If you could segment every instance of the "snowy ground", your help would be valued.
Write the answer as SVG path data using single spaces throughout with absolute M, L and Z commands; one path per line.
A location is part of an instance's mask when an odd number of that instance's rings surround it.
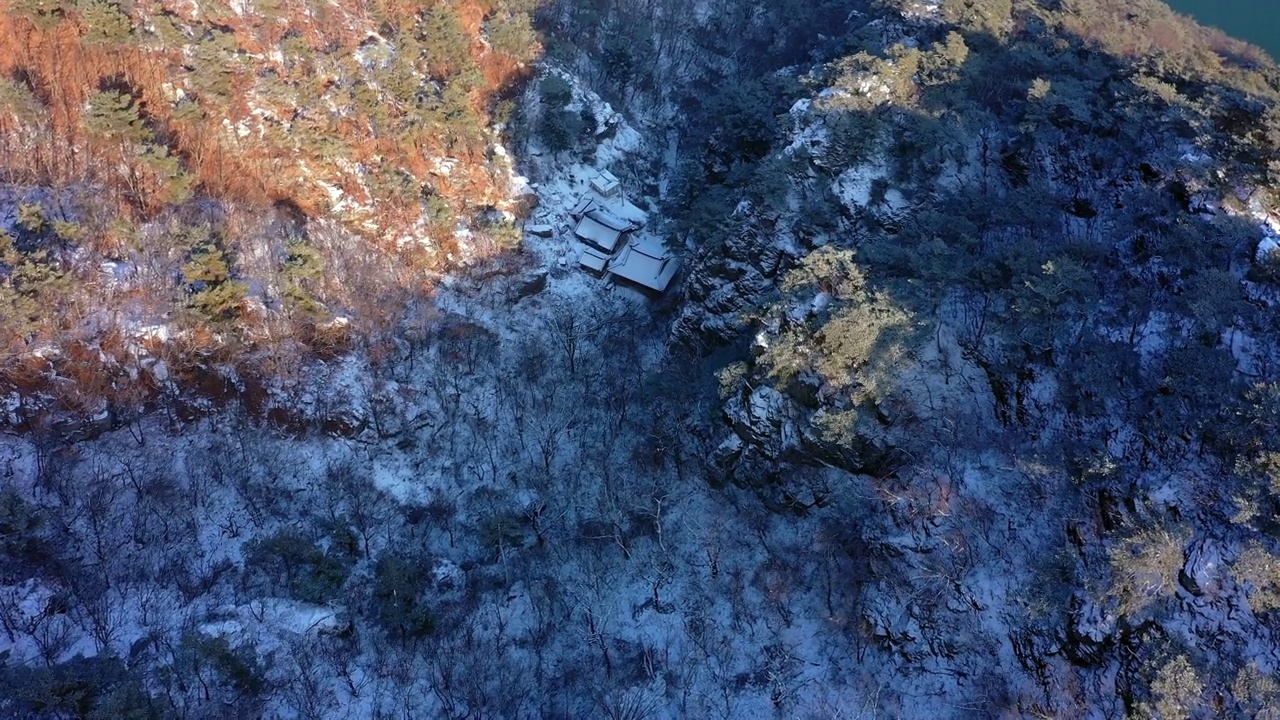
M 662 363 L 663 328 L 646 317 L 646 301 L 556 262 L 570 246 L 562 236 L 529 246 L 551 269 L 547 289 L 512 306 L 503 292 L 446 291 L 440 301 L 453 329 L 420 349 L 411 371 L 366 382 L 364 398 L 379 427 L 353 439 L 280 437 L 228 415 L 176 429 L 158 417 L 74 448 L 39 448 L 24 438 L 0 438 L 5 485 L 32 499 L 54 521 L 42 536 L 72 557 L 67 564 L 6 573 L 0 592 L 0 653 L 33 666 L 100 654 L 127 657 L 163 704 L 195 716 L 342 717 L 442 717 L 484 709 L 500 716 L 537 716 L 772 717 L 776 707 L 857 706 L 852 689 L 833 682 L 840 663 L 818 641 L 838 622 L 808 594 L 804 566 L 787 560 L 813 542 L 817 527 L 741 511 L 704 483 L 706 450 L 686 430 L 700 422 L 688 377 L 669 377 Z M 254 574 L 250 544 L 294 528 L 326 547 L 336 543 L 335 525 L 357 537 L 357 562 L 339 592 L 319 603 L 299 601 Z M 367 619 L 377 612 L 369 581 L 378 558 L 399 553 L 413 556 L 438 629 L 422 642 L 393 641 Z M 223 638 L 258 662 L 267 686 L 252 694 L 212 664 L 192 664 L 193 653 L 212 652 L 196 638 Z M 183 673 L 194 673 L 215 689 L 200 693 Z
M 7 633 L 0 633 L 0 651 L 34 664 L 110 652 L 145 668 L 157 696 L 200 717 L 224 708 L 271 717 L 457 717 L 481 708 L 503 717 L 573 716 L 632 717 L 856 717 L 893 695 L 896 707 L 917 712 L 944 697 L 970 696 L 962 661 L 928 660 L 934 676 L 912 662 L 936 643 L 984 641 L 1009 660 L 1007 583 L 1024 571 L 1016 548 L 1038 519 L 978 529 L 999 553 L 967 573 L 940 543 L 974 542 L 950 524 L 948 502 L 993 502 L 1020 481 L 990 466 L 938 477 L 935 491 L 883 488 L 833 470 L 814 470 L 791 481 L 822 486 L 841 501 L 825 511 L 799 516 L 766 512 L 751 493 L 708 486 L 710 448 L 690 429 L 699 423 L 686 378 L 666 378 L 651 360 L 644 329 L 631 324 L 610 339 L 609 352 L 584 347 L 575 373 L 560 348 L 499 336 L 489 350 L 438 359 L 405 388 L 442 404 L 434 423 L 381 439 L 285 439 L 227 417 L 169 434 L 158 420 L 128 432 L 51 453 L 5 437 L 1 462 L 11 484 L 68 523 L 50 534 L 80 557 L 70 572 L 15 579 L 0 594 Z M 341 591 L 320 604 L 301 602 L 254 579 L 247 543 L 291 527 L 335 543 L 334 523 L 355 536 L 359 559 Z M 377 612 L 368 581 L 378 558 L 400 552 L 414 556 L 438 628 L 421 642 L 393 641 L 369 618 Z M 165 681 L 167 668 L 182 668 L 193 634 L 223 638 L 259 659 L 269 683 L 258 698 L 223 686 L 209 700 Z M 973 605 L 954 608 L 967 622 L 922 624 L 912 618 L 955 581 Z M 919 581 L 871 581 L 870 567 L 884 553 L 905 554 Z M 898 527 L 874 517 L 880 494 L 914 520 Z M 477 371 L 461 378 L 454 370 L 474 360 Z M 866 533 L 891 538 L 868 547 Z M 210 684 L 229 683 L 210 670 Z
M 194 717 L 460 717 L 477 711 L 502 717 L 697 717 L 854 716 L 877 705 L 876 673 L 847 677 L 867 657 L 869 636 L 858 618 L 856 536 L 840 519 L 864 514 L 874 491 L 861 479 L 825 469 L 798 481 L 828 486 L 845 500 L 838 510 L 799 517 L 771 514 L 748 491 L 712 488 L 709 388 L 696 371 L 664 364 L 666 330 L 645 298 L 579 271 L 569 212 L 598 172 L 644 152 L 634 131 L 624 125 L 598 148 L 595 164 L 551 163 L 542 167 L 541 204 L 530 222 L 552 224 L 553 238 L 525 238 L 532 265 L 516 276 L 452 281 L 441 288 L 427 340 L 405 343 L 402 359 L 377 374 L 354 360 L 318 372 L 327 388 L 303 398 L 308 407 L 347 405 L 370 426 L 356 437 L 282 437 L 232 413 L 181 426 L 157 415 L 91 442 L 44 448 L 23 437 L 0 437 L 2 480 L 42 519 L 41 551 L 0 575 L 0 652 L 33 668 L 82 656 L 121 656 L 161 706 Z M 351 556 L 351 565 L 322 598 L 271 575 L 258 547 L 293 532 L 325 556 Z M 402 587 L 421 593 L 436 628 L 421 640 L 394 636 L 377 619 L 388 599 L 377 595 L 380 560 L 406 557 L 415 571 Z M 525 298 L 512 290 L 545 271 L 547 287 Z M 636 204 L 614 209 L 637 220 L 650 220 Z M 929 681 L 930 693 L 951 691 L 952 683 Z M 900 619 L 885 617 L 887 633 Z
M 0 437 L 0 473 L 43 523 L 41 551 L 0 575 L 0 650 L 13 663 L 38 667 L 82 656 L 123 657 L 162 706 L 190 716 L 343 717 L 443 717 L 482 711 L 500 716 L 772 717 L 778 708 L 858 706 L 857 691 L 834 681 L 852 651 L 819 644 L 840 621 L 809 592 L 805 564 L 785 561 L 814 543 L 816 521 L 786 522 L 706 485 L 708 449 L 693 430 L 705 421 L 695 376 L 663 365 L 664 328 L 650 316 L 650 301 L 579 271 L 568 213 L 598 170 L 641 150 L 635 132 L 624 126 L 600 147 L 595 165 L 555 166 L 538 189 L 542 203 L 532 221 L 553 224 L 557 234 L 525 241 L 534 267 L 516 278 L 453 282 L 440 291 L 430 340 L 409 345 L 401 362 L 377 376 L 350 360 L 317 375 L 333 386 L 306 399 L 307 406 L 346 402 L 371 425 L 356 438 L 280 437 L 232 413 L 181 426 L 156 415 L 96 440 L 67 447 L 43 447 L 20 437 Z M 331 595 L 303 601 L 295 587 L 254 567 L 258 543 L 298 532 L 324 554 L 335 555 L 352 538 L 353 565 Z M 377 565 L 386 556 L 408 557 L 437 628 L 422 641 L 392 638 L 378 623 Z M 546 289 L 513 299 L 511 285 L 546 271 Z M 261 687 L 239 681 L 236 668 L 265 679 Z M 641 221 L 645 213 L 629 203 L 614 210 Z
M 233 414 L 176 426 L 157 416 L 97 440 L 68 447 L 39 447 L 24 438 L 0 437 L 0 473 L 47 521 L 39 536 L 59 562 L 38 559 L 0 574 L 0 653 L 33 667 L 85 656 L 121 656 L 162 706 L 191 717 L 609 717 L 658 718 L 873 717 L 879 712 L 963 716 L 986 703 L 988 679 L 976 673 L 995 657 L 1016 676 L 1015 628 L 1031 610 L 1015 588 L 1033 582 L 1027 563 L 1053 526 L 1024 512 L 1027 469 L 994 454 L 977 464 L 922 465 L 921 477 L 888 484 L 826 468 L 794 468 L 784 485 L 809 488 L 834 500 L 807 512 L 769 512 L 750 491 L 714 487 L 714 391 L 695 369 L 669 365 L 663 355 L 666 331 L 646 300 L 578 271 L 566 213 L 595 169 L 573 164 L 545 180 L 536 221 L 555 225 L 555 237 L 526 239 L 535 264 L 517 276 L 454 282 L 440 292 L 432 331 L 380 374 L 353 362 L 330 369 L 332 388 L 311 400 L 319 406 L 344 396 L 371 425 L 356 438 L 282 437 Z M 320 598 L 272 575 L 257 546 L 292 533 L 351 564 Z M 386 558 L 404 558 L 412 569 L 397 591 L 421 593 L 435 629 L 421 638 L 395 636 L 378 617 L 391 599 L 379 593 L 379 567 Z M 511 289 L 546 271 L 546 289 L 521 299 Z M 1059 478 L 1045 478 L 1039 507 L 1049 516 Z M 959 363 L 940 339 L 938 362 Z M 961 524 L 962 513 L 980 513 L 984 523 Z
M 715 450 L 727 434 L 712 377 L 664 356 L 668 329 L 646 298 L 579 271 L 570 213 L 601 169 L 641 168 L 648 149 L 625 123 L 597 147 L 593 163 L 535 156 L 540 204 L 527 224 L 551 224 L 552 238 L 525 237 L 524 265 L 488 276 L 455 277 L 442 285 L 416 336 L 399 338 L 399 356 L 375 370 L 356 357 L 316 372 L 306 411 L 344 410 L 366 426 L 354 437 L 285 436 L 230 412 L 187 425 L 156 415 L 93 441 L 63 447 L 0 435 L 0 530 L 0 552 L 14 561 L 0 569 L 0 658 L 35 669 L 81 657 L 119 657 L 166 714 L 190 717 L 347 718 L 377 717 L 842 718 L 866 717 L 1119 716 L 1115 663 L 1085 668 L 1065 652 L 1063 609 L 1077 600 L 1071 574 L 1085 561 L 1063 552 L 1065 527 L 1096 548 L 1101 531 L 1075 480 L 1003 435 L 986 375 L 960 352 L 953 328 L 941 324 L 908 377 L 908 397 L 929 420 L 912 427 L 921 452 L 909 473 L 881 479 L 777 462 L 778 475 L 720 488 Z M 834 188 L 844 202 L 864 208 L 883 169 L 874 161 L 840 176 Z M 410 632 L 386 614 L 410 596 L 431 615 L 431 632 Z M 1079 612 L 1115 629 L 1103 599 L 1081 595 Z M 614 210 L 654 225 L 650 204 L 631 187 L 631 204 Z M 1172 481 L 1153 472 L 1134 476 L 1156 503 Z M 1232 637 L 1257 634 L 1253 617 L 1231 609 Z M 889 187 L 884 211 L 905 212 L 905 196 Z M 1275 643 L 1259 641 L 1255 655 L 1269 662 Z M 1049 406 L 1054 389 L 1050 378 L 1035 389 Z M 8 545 L 10 536 L 35 538 L 33 545 Z

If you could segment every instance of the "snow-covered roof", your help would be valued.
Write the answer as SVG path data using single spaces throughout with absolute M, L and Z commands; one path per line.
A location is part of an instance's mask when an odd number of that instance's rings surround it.
M 622 197 L 618 197 L 610 201 L 607 205 L 603 206 L 610 215 L 630 222 L 635 227 L 640 227 L 646 224 L 648 219 L 647 214 L 642 210 Z
M 679 268 L 679 260 L 671 255 L 658 241 L 645 238 L 628 244 L 614 261 L 609 266 L 609 273 L 661 292 L 665 290 Z
M 622 231 L 634 230 L 644 226 L 648 220 L 647 213 L 622 197 L 604 199 L 583 195 L 569 212 L 573 218 L 579 219 L 586 215 L 593 215 L 598 222 Z
M 610 257 L 590 247 L 586 247 L 582 251 L 579 257 L 579 261 L 580 265 L 595 272 L 603 272 Z
M 599 176 L 591 181 L 592 189 L 603 196 L 610 197 L 617 195 L 620 190 L 620 184 L 617 178 L 607 171 L 601 170 Z
M 587 212 L 597 206 L 596 202 L 591 198 L 583 195 L 569 212 L 574 218 L 579 218 Z
M 615 214 L 603 208 L 598 207 L 588 211 L 585 215 L 605 226 L 618 231 L 623 232 L 634 229 L 635 225 L 632 221 L 619 217 Z
M 662 242 L 652 237 L 639 237 L 629 245 L 632 249 L 645 255 L 655 258 L 663 259 L 671 256 L 671 254 Z
M 584 241 L 608 252 L 613 252 L 617 246 L 625 227 L 621 229 L 602 222 L 591 212 L 581 218 L 575 230 L 575 234 Z

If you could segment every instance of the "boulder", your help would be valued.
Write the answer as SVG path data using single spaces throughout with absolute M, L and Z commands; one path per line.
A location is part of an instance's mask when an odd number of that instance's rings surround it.
M 455 563 L 448 559 L 440 558 L 435 560 L 431 573 L 434 589 L 441 593 L 462 589 L 465 585 L 465 572 Z
M 544 270 L 521 277 L 517 282 L 514 292 L 514 297 L 513 302 L 518 302 L 523 299 L 541 293 L 546 289 L 548 281 L 548 273 Z
M 1116 617 L 1114 613 L 1096 603 L 1081 591 L 1072 598 L 1067 641 L 1063 648 L 1071 659 L 1081 665 L 1097 665 L 1103 663 L 1106 655 L 1113 643 L 1116 630 Z
M 772 387 L 763 385 L 752 390 L 746 398 L 736 398 L 725 406 L 725 414 L 737 435 L 746 443 L 768 449 L 782 439 L 782 431 L 785 420 L 786 401 L 782 394 Z M 769 455 L 777 456 L 776 450 Z
M 714 460 L 717 466 L 723 469 L 727 469 L 735 464 L 741 456 L 744 448 L 744 443 L 741 437 L 735 433 L 729 433 L 718 446 L 714 454 Z
M 528 217 L 534 210 L 538 208 L 541 202 L 541 197 L 535 192 L 531 190 L 519 195 L 512 201 L 512 208 L 511 212 L 518 217 Z
M 1210 539 L 1201 539 L 1192 543 L 1185 564 L 1179 574 L 1180 584 L 1189 592 L 1196 596 L 1216 595 L 1224 588 L 1223 560 L 1219 546 Z
M 149 373 L 154 381 L 159 385 L 163 385 L 168 381 L 170 373 L 168 365 L 165 361 L 148 358 L 143 360 L 141 364 Z

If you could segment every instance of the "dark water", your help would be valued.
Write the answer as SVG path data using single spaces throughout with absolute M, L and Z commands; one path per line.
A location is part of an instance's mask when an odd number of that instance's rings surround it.
M 1192 16 L 1202 25 L 1218 27 L 1233 36 L 1262 47 L 1274 58 L 1280 59 L 1280 0 L 1164 0 L 1177 11 Z

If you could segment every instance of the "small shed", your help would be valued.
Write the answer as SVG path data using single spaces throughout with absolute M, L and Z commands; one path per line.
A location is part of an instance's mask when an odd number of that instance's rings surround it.
M 575 218 L 580 218 L 588 211 L 594 208 L 599 207 L 594 199 L 584 195 L 578 201 L 569 213 Z
M 659 292 L 664 292 L 679 269 L 679 260 L 675 257 L 660 243 L 651 239 L 641 239 L 628 244 L 613 262 L 608 266 L 609 273 Z
M 620 193 L 620 182 L 614 175 L 606 170 L 601 170 L 598 176 L 591 181 L 592 189 L 600 195 L 604 197 L 617 197 Z

